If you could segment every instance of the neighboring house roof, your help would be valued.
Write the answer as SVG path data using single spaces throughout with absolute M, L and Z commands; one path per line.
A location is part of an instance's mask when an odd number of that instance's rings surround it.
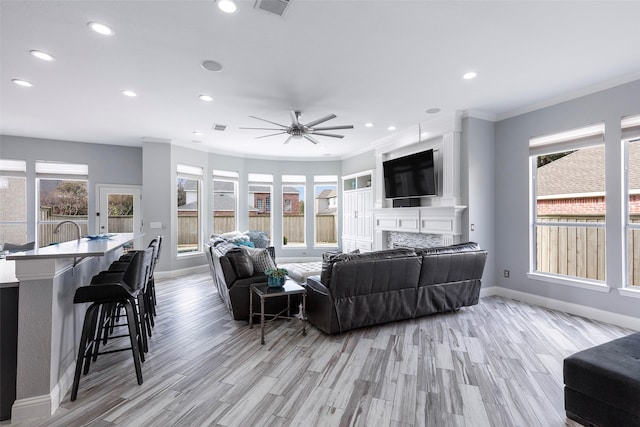
M 233 182 L 225 181 L 214 180 L 213 183 L 213 189 L 214 193 L 217 192 L 234 192 L 234 184 Z
M 605 193 L 605 172 L 602 164 L 604 157 L 604 144 L 596 147 L 583 148 L 539 168 L 537 172 L 537 191 L 538 197 L 560 195 L 594 193 Z M 629 189 L 640 189 L 640 144 L 629 144 Z
M 198 202 L 196 201 L 197 202 L 193 202 L 182 205 L 177 208 L 182 211 L 190 210 L 194 210 L 194 211 L 198 209 Z
M 320 215 L 336 215 L 337 213 L 337 209 L 334 207 L 330 207 L 328 208 L 318 212 L 317 214 Z
M 182 184 L 185 191 L 196 191 L 197 189 L 198 181 L 196 180 L 189 179 L 187 180 L 182 180 Z
M 326 189 L 324 190 L 316 196 L 316 199 L 326 199 L 338 197 L 337 196 L 336 190 L 332 190 Z
M 252 185 L 251 184 L 249 193 L 270 193 L 271 191 L 271 187 L 269 186 Z M 296 187 L 290 186 L 283 186 L 283 192 L 286 193 L 292 193 L 299 194 L 300 192 Z
M 214 194 L 213 207 L 214 211 L 235 211 L 236 207 L 236 201 L 234 196 L 230 194 L 222 192 L 216 192 Z

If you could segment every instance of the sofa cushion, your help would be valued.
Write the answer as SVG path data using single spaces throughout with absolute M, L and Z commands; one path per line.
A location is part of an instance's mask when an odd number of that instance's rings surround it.
M 413 255 L 415 257 L 415 250 L 408 248 L 399 248 L 397 249 L 391 249 L 362 253 L 357 249 L 349 253 L 331 252 L 327 252 L 323 254 L 323 261 L 321 273 L 321 281 L 327 288 L 331 288 L 331 278 L 334 264 L 339 262 L 358 261 L 363 261 L 375 259 L 384 259 L 399 258 Z
M 245 251 L 247 251 L 252 261 L 255 273 L 256 272 L 264 273 L 267 270 L 276 268 L 275 262 L 273 260 L 267 249 L 261 248 L 244 248 Z
M 478 243 L 474 242 L 466 242 L 463 243 L 445 246 L 424 248 L 416 248 L 415 251 L 418 255 L 442 254 L 445 253 L 455 253 L 480 250 L 481 249 Z
M 251 277 L 254 273 L 254 265 L 252 260 L 249 254 L 242 248 L 234 248 L 226 252 L 226 256 L 229 260 L 238 278 L 246 278 Z
M 255 246 L 257 248 L 267 248 L 270 244 L 270 240 L 267 233 L 260 231 L 247 231 L 244 233 Z
M 343 251 L 327 251 L 322 254 L 322 263 L 321 270 L 320 279 L 323 284 L 328 287 L 331 279 L 331 275 L 332 269 L 334 263 L 341 258 L 338 258 L 339 255 L 343 255 Z M 360 254 L 360 249 L 355 249 L 347 254 Z

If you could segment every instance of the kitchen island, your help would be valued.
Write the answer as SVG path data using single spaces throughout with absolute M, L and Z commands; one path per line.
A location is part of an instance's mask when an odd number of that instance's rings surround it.
M 93 275 L 107 268 L 122 252 L 123 246 L 133 244 L 134 248 L 141 248 L 143 236 L 130 233 L 113 234 L 109 239 L 92 239 L 85 238 L 8 255 L 6 260 L 15 261 L 15 275 L 19 283 L 16 396 L 11 415 L 12 422 L 18 422 L 33 418 L 51 415 L 58 407 L 72 383 L 77 353 L 84 316 L 87 305 L 72 303 L 76 288 L 89 284 Z

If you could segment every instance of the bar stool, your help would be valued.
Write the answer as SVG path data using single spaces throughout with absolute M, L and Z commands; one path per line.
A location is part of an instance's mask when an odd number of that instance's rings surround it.
M 136 251 L 128 267 L 121 277 L 122 280 L 109 283 L 105 282 L 81 287 L 76 290 L 74 297 L 74 303 L 91 303 L 85 315 L 79 348 L 71 396 L 71 401 L 76 401 L 81 373 L 87 374 L 92 360 L 96 359 L 98 354 L 103 354 L 131 350 L 138 384 L 143 384 L 141 364 L 144 360 L 142 334 L 135 302 L 144 288 L 146 276 L 153 250 L 146 249 L 141 251 Z M 127 320 L 128 334 L 122 337 L 129 337 L 130 347 L 99 352 L 100 335 L 96 335 L 96 329 L 100 312 L 110 310 L 116 303 L 125 309 Z

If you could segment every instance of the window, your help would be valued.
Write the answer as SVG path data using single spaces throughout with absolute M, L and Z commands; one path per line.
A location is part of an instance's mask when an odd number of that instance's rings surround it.
M 606 210 L 604 125 L 600 124 L 557 134 L 533 139 L 530 143 L 532 178 L 532 271 L 560 277 L 577 278 L 583 281 L 602 282 L 606 280 L 605 214 Z
M 249 229 L 252 231 L 262 231 L 267 233 L 270 239 L 272 236 L 271 209 L 271 203 L 273 176 L 270 174 L 262 174 L 250 173 L 248 176 L 248 184 Z
M 622 139 L 626 145 L 626 187 L 628 195 L 627 198 L 626 233 L 627 259 L 627 286 L 640 287 L 640 115 L 627 117 L 622 120 Z
M 303 246 L 306 244 L 305 235 L 305 212 L 304 208 L 306 179 L 305 175 L 282 175 L 282 190 L 283 210 L 282 219 L 283 243 L 290 246 Z
M 236 230 L 238 229 L 238 220 L 237 216 L 238 202 L 238 173 L 226 171 L 214 170 L 213 173 L 213 223 L 214 233 L 220 234 Z
M 37 241 L 39 247 L 47 246 L 51 243 L 71 241 L 88 234 L 88 165 L 47 162 L 36 162 L 36 172 L 38 192 L 38 214 Z M 80 237 L 74 224 L 64 224 L 54 233 L 58 225 L 61 221 L 72 221 L 80 225 Z
M 200 210 L 201 206 L 200 198 L 203 169 L 199 167 L 177 164 L 177 252 L 178 256 L 192 253 L 196 253 L 201 251 L 200 239 L 201 231 Z
M 314 176 L 314 191 L 315 233 L 315 245 L 320 246 L 337 246 L 337 234 L 338 226 L 337 222 L 338 214 L 337 183 L 338 177 L 333 175 Z
M 0 160 L 0 243 L 4 244 L 6 242 L 18 244 L 27 243 L 26 195 L 26 162 L 17 160 Z

